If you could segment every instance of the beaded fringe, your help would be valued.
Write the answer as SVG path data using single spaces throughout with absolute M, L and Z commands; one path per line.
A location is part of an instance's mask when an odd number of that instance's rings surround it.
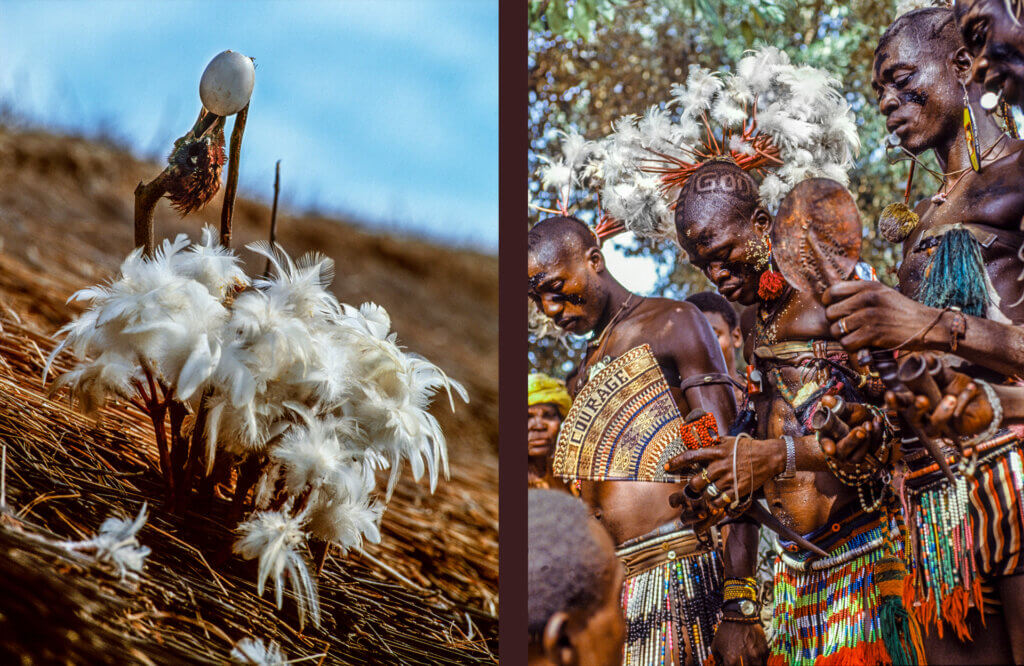
M 674 663 L 673 656 L 674 652 L 680 663 L 684 662 L 687 643 L 691 646 L 695 663 L 704 663 L 711 655 L 710 647 L 719 618 L 722 601 L 721 583 L 724 575 L 720 558 L 715 551 L 706 551 L 692 555 L 676 558 L 627 578 L 623 585 L 622 604 L 627 622 L 627 635 L 623 657 L 624 666 L 662 666 Z
M 892 526 L 885 522 L 850 539 L 830 552 L 830 556 L 838 557 L 862 547 L 881 536 L 885 537 L 880 546 L 829 569 L 817 571 L 801 571 L 788 567 L 782 557 L 776 559 L 774 573 L 775 612 L 773 618 L 773 641 L 768 665 L 811 664 L 818 666 L 837 666 L 851 664 L 893 664 L 895 655 L 900 663 L 924 663 L 923 645 L 917 624 L 901 606 L 903 569 L 901 548 L 888 536 Z
M 981 588 L 974 561 L 974 522 L 969 508 L 968 481 L 961 476 L 952 484 L 944 480 L 920 491 L 908 491 L 909 522 L 913 531 L 913 550 L 908 560 L 910 571 L 904 584 L 903 602 L 915 616 L 927 634 L 934 624 L 939 638 L 943 637 L 945 623 L 950 626 L 962 642 L 971 640 L 966 620 L 972 596 L 976 607 L 982 608 Z

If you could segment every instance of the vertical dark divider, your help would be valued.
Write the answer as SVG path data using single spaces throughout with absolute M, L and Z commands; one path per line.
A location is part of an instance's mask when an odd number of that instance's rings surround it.
M 500 618 L 499 641 L 501 662 L 507 664 L 525 664 L 527 659 L 526 475 L 526 458 L 524 451 L 527 424 L 522 411 L 526 405 L 527 353 L 527 324 L 524 292 L 527 230 L 524 206 L 527 147 L 527 1 L 501 2 L 499 87 L 500 111 L 499 301 L 499 458 L 500 464 L 499 503 Z

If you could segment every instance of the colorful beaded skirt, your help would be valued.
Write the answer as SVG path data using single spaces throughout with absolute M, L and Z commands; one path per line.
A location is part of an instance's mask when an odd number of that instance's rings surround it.
M 710 646 L 721 613 L 723 570 L 719 554 L 702 546 L 691 530 L 681 530 L 668 534 L 626 542 L 616 553 L 627 569 L 621 600 L 627 623 L 627 634 L 622 663 L 629 666 L 648 666 L 686 663 L 686 653 L 691 654 L 693 663 L 703 664 L 711 655 Z
M 903 500 L 910 532 L 908 555 L 909 576 L 904 589 L 904 601 L 927 632 L 934 626 L 940 639 L 948 625 L 962 642 L 970 640 L 966 617 L 971 606 L 985 609 L 984 582 L 993 578 L 1024 573 L 1021 550 L 1024 533 L 1024 465 L 1018 437 L 1010 433 L 1004 433 L 977 446 L 977 461 L 970 476 L 960 475 L 961 464 L 952 463 L 958 474 L 956 482 L 952 484 L 930 467 L 909 472 L 904 483 Z
M 776 542 L 777 557 L 774 570 L 774 612 L 772 622 L 772 641 L 768 663 L 772 666 L 807 664 L 830 666 L 841 664 L 924 664 L 923 642 L 917 624 L 906 612 L 901 597 L 903 579 L 907 576 L 903 560 L 899 522 L 887 513 L 867 513 L 859 511 L 806 535 L 808 539 L 830 553 L 826 559 L 801 551 L 792 544 Z

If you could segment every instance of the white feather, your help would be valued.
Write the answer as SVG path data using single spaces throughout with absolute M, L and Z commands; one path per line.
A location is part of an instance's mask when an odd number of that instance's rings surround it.
M 268 577 L 274 582 L 277 608 L 281 608 L 283 604 L 283 593 L 286 575 L 290 578 L 292 589 L 296 598 L 300 628 L 308 611 L 314 625 L 320 627 L 319 601 L 307 566 L 298 549 L 305 541 L 305 533 L 303 527 L 305 516 L 290 516 L 282 512 L 261 511 L 255 513 L 237 527 L 240 536 L 233 546 L 233 551 L 248 560 L 258 559 L 257 594 L 262 595 Z
M 115 567 L 122 579 L 130 575 L 134 576 L 142 572 L 145 560 L 152 550 L 140 545 L 137 535 L 147 521 L 147 506 L 144 502 L 137 517 L 133 520 L 109 517 L 102 523 L 96 536 L 88 540 L 75 542 L 64 542 L 62 545 L 69 550 L 91 552 L 97 561 L 109 563 Z
M 287 662 L 286 657 L 277 643 L 269 640 L 265 645 L 261 639 L 249 638 L 243 638 L 233 647 L 230 656 L 235 663 L 256 666 L 281 666 Z

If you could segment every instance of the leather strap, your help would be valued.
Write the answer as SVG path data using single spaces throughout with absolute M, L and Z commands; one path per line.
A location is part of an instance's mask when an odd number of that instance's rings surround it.
M 687 530 L 683 532 L 669 535 L 652 540 L 648 543 L 639 544 L 632 547 L 619 549 L 616 554 L 624 566 L 626 576 L 629 577 L 679 558 L 697 553 L 706 550 L 692 531 Z
M 741 390 L 746 391 L 746 386 L 726 373 L 709 373 L 707 374 L 697 375 L 691 376 L 683 380 L 680 384 L 680 390 L 684 392 L 689 389 L 702 386 L 726 384 L 731 384 Z

